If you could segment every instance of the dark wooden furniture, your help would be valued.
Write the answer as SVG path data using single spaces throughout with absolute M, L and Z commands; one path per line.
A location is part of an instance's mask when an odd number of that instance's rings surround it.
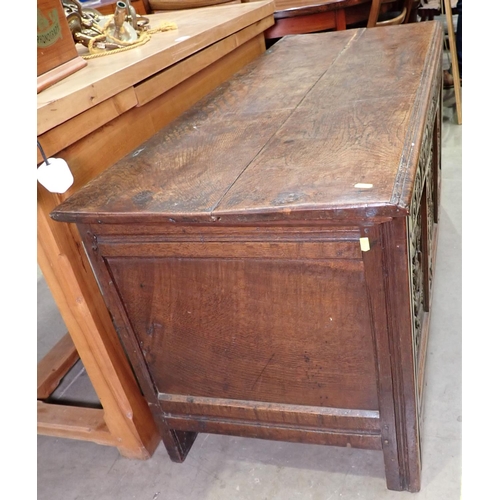
M 354 27 L 366 27 L 372 7 L 372 0 L 275 0 L 275 24 L 266 30 L 265 35 L 267 39 L 275 39 L 292 34 L 300 34 L 318 32 L 329 30 L 339 31 Z M 400 0 L 382 0 L 380 4 L 380 15 L 399 9 Z M 419 0 L 411 0 L 412 6 L 409 17 L 406 22 L 415 21 Z
M 442 28 L 437 22 L 286 37 L 164 129 L 77 192 L 50 213 L 55 221 L 76 223 L 118 332 L 174 462 L 184 460 L 198 432 L 235 434 L 250 437 L 376 449 L 383 451 L 388 489 L 416 491 L 420 489 L 422 409 L 425 365 L 439 216 Z

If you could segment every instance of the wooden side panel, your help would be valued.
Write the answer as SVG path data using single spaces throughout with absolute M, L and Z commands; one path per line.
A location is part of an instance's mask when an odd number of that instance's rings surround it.
M 80 140 L 96 130 L 101 129 L 102 135 L 102 127 L 130 109 L 137 105 L 137 99 L 133 89 L 129 88 L 120 93 L 73 118 L 72 120 L 65 122 L 38 137 L 38 139 L 47 157 L 54 155 L 64 149 Z M 41 163 L 43 159 L 38 148 L 37 151 L 37 164 Z
M 437 241 L 439 228 L 441 189 L 441 134 L 442 112 L 442 89 L 440 84 L 438 102 L 432 136 L 431 161 L 426 181 L 427 185 L 427 203 L 430 208 L 428 211 L 428 240 L 427 244 L 428 252 L 428 268 L 427 277 L 429 281 L 429 311 L 425 316 L 421 334 L 420 347 L 418 351 L 418 362 L 417 366 L 418 388 L 419 414 L 420 419 L 422 420 L 424 411 L 424 396 L 423 398 L 427 346 L 430 323 L 430 311 L 432 302 L 433 288 L 433 283 L 437 251 Z
M 239 255 L 224 252 L 225 244 L 219 244 L 219 257 L 213 248 L 207 250 L 211 257 L 203 257 L 196 244 L 186 245 L 186 250 L 199 257 L 106 258 L 107 263 L 158 391 L 162 393 L 353 409 L 376 410 L 378 405 L 373 353 L 364 284 L 364 268 L 361 260 L 327 259 L 318 255 L 313 245 L 303 244 L 294 257 L 284 243 L 261 244 L 253 243 L 248 250 L 245 244 L 239 245 Z M 350 243 L 360 254 L 358 241 Z

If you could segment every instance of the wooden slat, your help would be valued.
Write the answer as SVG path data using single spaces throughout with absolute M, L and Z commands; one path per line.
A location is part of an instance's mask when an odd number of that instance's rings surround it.
M 203 51 L 199 52 L 188 59 L 184 60 L 136 86 L 135 89 L 137 97 L 138 105 L 143 105 L 178 84 L 205 68 L 244 43 L 256 36 L 261 32 L 274 24 L 274 20 L 273 16 L 269 16 L 259 22 L 252 25 L 212 45 Z
M 128 88 L 122 92 L 86 111 L 75 117 L 71 120 L 63 123 L 38 137 L 40 143 L 46 156 L 50 157 L 58 152 L 88 135 L 133 107 L 137 105 L 137 100 L 133 88 Z M 37 164 L 41 163 L 43 160 L 39 149 L 37 149 Z
M 37 77 L 37 93 L 41 92 L 51 86 L 64 79 L 87 66 L 87 62 L 81 57 L 79 56 L 58 66 Z
M 353 259 L 350 263 L 345 265 L 357 270 L 361 263 L 361 254 L 359 241 L 349 242 L 305 242 L 301 241 L 280 243 L 280 253 L 276 254 L 276 243 L 258 242 L 198 242 L 188 246 L 183 242 L 156 242 L 151 248 L 138 241 L 136 243 L 122 242 L 108 244 L 102 243 L 100 247 L 101 254 L 107 257 L 118 257 L 125 253 L 129 256 L 163 258 L 239 258 L 243 255 L 247 258 L 266 258 L 278 260 L 287 259 L 298 260 L 302 259 L 324 261 L 328 263 L 336 259 Z
M 57 387 L 62 379 L 73 365 L 78 361 L 79 355 L 69 334 L 67 333 L 59 341 L 38 364 L 37 371 L 37 399 L 47 399 Z
M 380 434 L 364 434 L 353 432 L 334 432 L 324 429 L 312 429 L 292 428 L 275 425 L 263 425 L 253 422 L 246 422 L 242 424 L 232 421 L 204 419 L 197 420 L 192 417 L 167 416 L 164 420 L 173 428 L 184 431 L 211 433 L 251 437 L 263 439 L 316 444 L 378 450 L 382 449 Z
M 241 400 L 159 393 L 158 398 L 163 411 L 171 417 L 198 420 L 211 420 L 223 419 L 237 424 L 248 423 L 256 420 L 264 425 L 291 426 L 299 426 L 310 430 L 315 429 L 328 431 L 380 435 L 380 416 L 378 410 L 365 410 L 286 404 L 268 403 L 260 401 Z
M 118 440 L 110 432 L 104 420 L 104 411 L 99 409 L 49 404 L 39 401 L 37 403 L 37 430 L 38 434 L 56 437 L 75 439 L 94 442 L 98 444 L 115 446 L 119 445 Z

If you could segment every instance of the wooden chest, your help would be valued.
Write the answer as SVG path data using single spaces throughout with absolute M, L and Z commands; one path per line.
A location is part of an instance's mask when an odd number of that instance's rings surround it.
M 398 26 L 286 37 L 164 129 L 57 207 L 50 216 L 57 221 L 76 223 L 118 333 L 173 461 L 183 461 L 198 432 L 376 449 L 383 451 L 388 489 L 416 491 L 420 489 L 422 398 L 439 213 L 442 28 L 436 21 Z

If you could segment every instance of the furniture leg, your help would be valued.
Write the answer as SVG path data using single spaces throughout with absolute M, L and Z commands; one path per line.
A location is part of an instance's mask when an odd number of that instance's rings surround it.
M 102 300 L 92 272 L 78 240 L 74 238 L 68 226 L 53 223 L 48 214 L 62 199 L 40 187 L 38 193 L 38 262 L 81 359 L 104 410 L 92 412 L 91 419 L 94 423 L 87 426 L 99 430 L 95 433 L 91 432 L 84 434 L 80 431 L 81 423 L 75 416 L 75 408 L 67 425 L 61 425 L 59 412 L 54 426 L 47 419 L 56 405 L 38 405 L 38 434 L 84 439 L 100 443 L 106 442 L 115 444 L 123 455 L 132 458 L 149 458 L 157 447 L 160 438 L 148 406 L 137 385 L 130 367 L 118 341 L 108 312 Z M 83 422 L 88 417 L 84 407 L 81 411 Z M 94 424 L 100 414 L 101 424 Z M 75 434 L 70 434 L 73 422 Z
M 167 432 L 163 432 L 163 441 L 164 443 L 170 458 L 173 462 L 180 463 L 184 461 L 196 438 L 197 432 L 193 432 L 170 430 L 165 431 Z
M 347 28 L 346 21 L 346 17 L 345 10 L 341 9 L 336 11 L 335 16 L 336 14 L 336 29 L 337 31 L 346 30 Z
M 452 73 L 453 79 L 457 113 L 457 122 L 460 126 L 462 123 L 462 114 L 461 91 L 460 77 L 458 67 L 458 61 L 456 44 L 452 16 L 452 10 L 450 0 L 444 0 L 445 11 L 447 23 L 449 44 L 452 61 Z
M 411 319 L 409 309 L 404 307 L 404 301 L 409 301 L 407 295 L 409 287 L 408 281 L 396 276 L 406 276 L 404 272 L 400 274 L 393 270 L 407 267 L 407 255 L 404 250 L 406 242 L 406 232 L 405 221 L 401 219 L 389 225 L 385 224 L 364 229 L 364 235 L 370 240 L 370 250 L 363 252 L 363 259 L 365 263 L 368 299 L 372 306 L 370 310 L 375 312 L 372 321 L 374 336 L 373 340 L 376 359 L 381 426 L 381 435 L 385 466 L 387 487 L 391 490 L 416 492 L 420 490 L 421 465 L 420 458 L 419 433 L 415 393 L 415 381 L 410 374 L 415 370 L 403 369 L 415 365 L 414 356 L 409 343 L 399 337 L 401 331 L 411 331 Z M 391 293 L 390 290 L 399 290 L 401 293 Z M 387 251 L 383 248 L 397 249 L 393 251 Z

